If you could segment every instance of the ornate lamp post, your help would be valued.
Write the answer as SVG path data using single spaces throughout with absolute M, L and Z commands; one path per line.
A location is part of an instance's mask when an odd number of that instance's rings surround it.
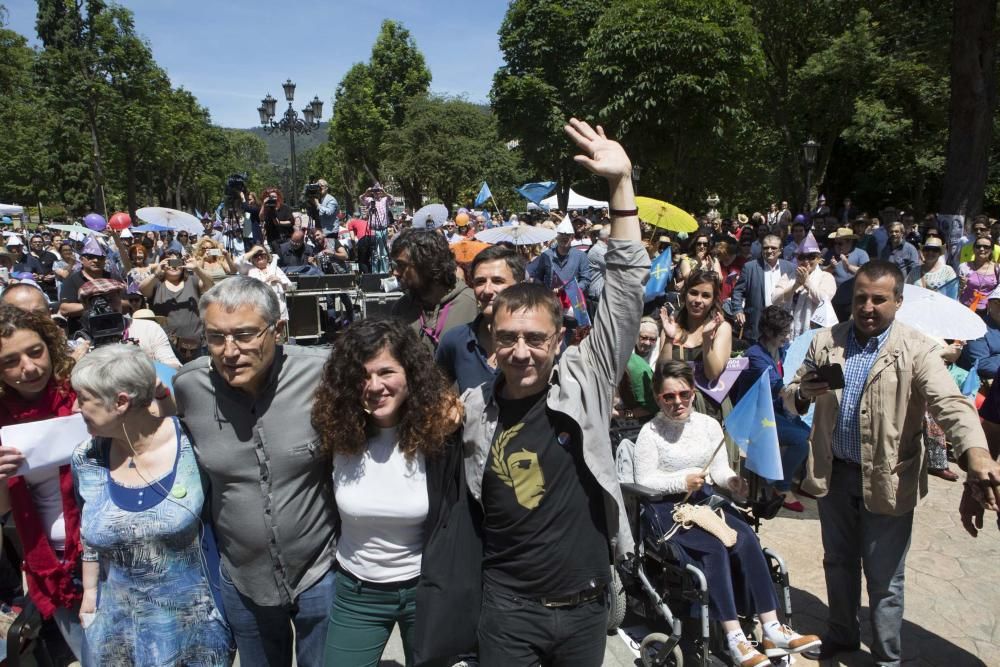
M 716 193 L 712 193 L 706 200 L 706 204 L 710 207 L 706 217 L 710 220 L 712 220 L 720 216 L 717 207 L 720 202 L 720 198 Z
M 296 205 L 298 193 L 298 185 L 296 171 L 295 134 L 308 134 L 319 127 L 322 114 L 323 103 L 317 96 L 303 109 L 301 118 L 292 106 L 296 85 L 289 78 L 282 86 L 288 106 L 282 117 L 276 123 L 275 118 L 277 100 L 268 93 L 258 109 L 261 124 L 268 134 L 280 133 L 289 135 L 292 185 L 289 197 L 292 206 Z
M 812 174 L 817 160 L 818 149 L 821 145 L 811 138 L 802 144 L 802 150 L 803 158 L 806 168 L 806 178 L 805 199 L 806 209 L 811 211 L 811 204 L 810 199 Z

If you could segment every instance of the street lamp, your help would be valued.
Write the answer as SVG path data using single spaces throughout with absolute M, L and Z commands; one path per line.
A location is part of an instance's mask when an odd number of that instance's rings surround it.
M 261 105 L 258 109 L 261 124 L 268 134 L 288 134 L 290 145 L 291 173 L 292 184 L 291 191 L 288 195 L 292 206 L 296 205 L 298 193 L 298 185 L 296 171 L 295 134 L 308 134 L 319 127 L 322 116 L 322 103 L 317 96 L 303 109 L 301 119 L 293 107 L 294 96 L 296 85 L 289 78 L 282 86 L 288 107 L 279 121 L 274 121 L 277 100 L 269 94 L 262 100 Z
M 802 144 L 802 150 L 803 158 L 806 168 L 806 175 L 805 202 L 807 210 L 811 210 L 810 198 L 812 173 L 817 160 L 818 149 L 821 145 L 811 138 Z
M 634 185 L 634 193 L 638 195 L 638 183 L 640 179 L 641 175 L 642 168 L 639 164 L 634 164 L 632 168 L 632 178 Z

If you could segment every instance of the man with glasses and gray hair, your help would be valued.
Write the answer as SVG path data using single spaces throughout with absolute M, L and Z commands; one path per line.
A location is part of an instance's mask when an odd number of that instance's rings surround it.
M 328 354 L 322 349 L 280 345 L 284 327 L 277 297 L 266 283 L 244 276 L 235 276 L 206 291 L 199 303 L 209 355 L 187 364 L 174 379 L 178 413 L 191 436 L 195 455 L 210 485 L 208 496 L 211 520 L 220 544 L 223 605 L 244 666 L 292 665 L 293 638 L 298 665 L 319 665 L 322 660 L 329 611 L 333 598 L 333 561 L 337 515 L 333 505 L 331 457 L 318 450 L 319 439 L 309 419 L 311 401 Z
M 781 258 L 781 240 L 777 235 L 769 234 L 761 240 L 761 257 L 745 264 L 735 285 L 730 301 L 730 309 L 743 334 L 744 340 L 756 341 L 759 334 L 759 322 L 764 309 L 772 304 L 775 288 L 793 282 L 795 275 L 795 266 L 790 262 Z

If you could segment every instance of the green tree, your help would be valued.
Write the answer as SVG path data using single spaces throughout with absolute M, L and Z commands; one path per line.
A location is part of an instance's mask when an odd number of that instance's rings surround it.
M 764 67 L 758 33 L 750 18 L 746 3 L 739 0 L 620 0 L 609 4 L 590 33 L 578 86 L 586 90 L 590 101 L 597 105 L 597 118 L 629 148 L 633 161 L 644 166 L 645 181 L 655 183 L 671 200 L 689 205 L 702 201 L 710 189 L 731 188 L 726 178 L 726 165 L 719 160 L 739 127 L 752 118 L 748 102 Z
M 460 194 L 478 188 L 484 179 L 495 178 L 495 182 L 508 182 L 509 174 L 487 173 L 483 166 L 513 165 L 508 150 L 498 138 L 492 116 L 485 110 L 464 100 L 430 96 L 411 101 L 401 125 L 391 128 L 386 137 L 385 171 L 398 182 L 408 203 L 415 208 L 419 207 L 425 192 L 431 193 L 449 207 L 460 203 Z
M 412 100 L 427 95 L 431 79 L 431 74 L 420 51 L 408 30 L 399 23 L 388 19 L 383 21 L 379 34 L 373 46 L 368 66 L 373 88 L 373 101 L 382 120 L 389 126 L 398 125 L 402 122 L 407 104 Z
M 501 49 L 506 63 L 494 75 L 490 98 L 502 138 L 516 141 L 526 163 L 538 179 L 552 178 L 559 183 L 558 195 L 561 208 L 565 207 L 577 168 L 572 158 L 573 148 L 561 129 L 570 115 L 591 116 L 592 107 L 581 84 L 581 72 L 591 30 L 608 4 L 597 0 L 512 0 L 499 31 Z

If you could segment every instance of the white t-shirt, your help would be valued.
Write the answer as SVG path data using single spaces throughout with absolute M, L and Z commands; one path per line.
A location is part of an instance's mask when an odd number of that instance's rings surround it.
M 130 319 L 128 327 L 128 337 L 137 341 L 140 348 L 151 360 L 164 364 L 173 368 L 179 368 L 181 365 L 171 347 L 168 336 L 164 330 L 156 321 L 141 319 Z
M 63 505 L 60 487 L 59 467 L 54 466 L 28 472 L 23 476 L 29 486 L 32 498 L 43 528 L 51 546 L 55 550 L 64 550 L 66 538 Z
M 340 566 L 361 580 L 378 583 L 405 581 L 420 575 L 423 540 L 423 524 L 429 510 L 424 456 L 418 453 L 409 462 L 397 446 L 397 428 L 379 430 L 368 442 L 364 453 L 357 456 L 336 455 L 334 459 L 334 488 L 336 503 L 341 519 L 341 533 L 337 546 L 337 559 Z

